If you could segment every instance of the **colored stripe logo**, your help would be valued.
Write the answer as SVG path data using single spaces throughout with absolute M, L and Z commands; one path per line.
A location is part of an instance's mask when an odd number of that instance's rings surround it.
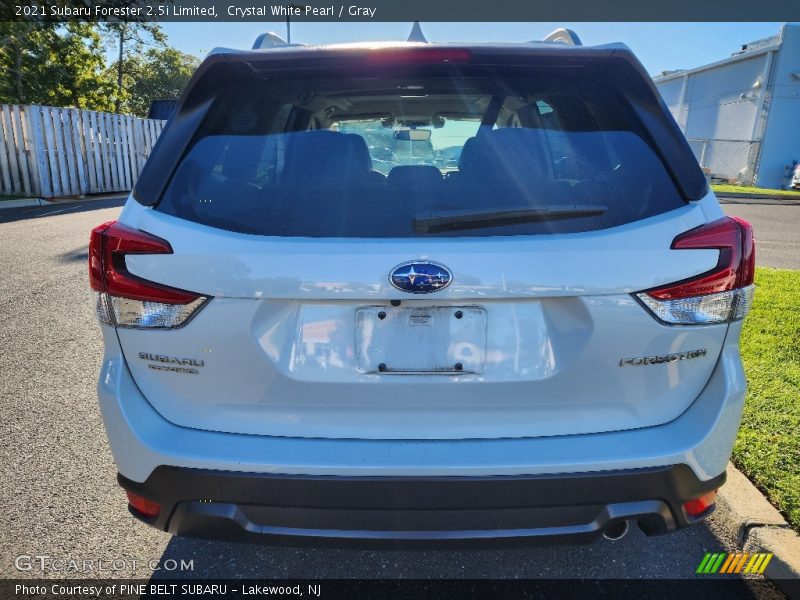
M 750 574 L 763 574 L 768 564 L 773 557 L 773 553 L 706 553 L 700 564 L 697 568 L 696 573 L 701 574 L 737 574 L 741 573 Z

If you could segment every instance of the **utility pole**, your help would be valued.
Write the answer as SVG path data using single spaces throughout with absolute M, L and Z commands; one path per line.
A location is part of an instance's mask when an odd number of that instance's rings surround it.
M 19 38 L 15 36 L 12 43 L 15 59 L 15 79 L 17 95 L 17 102 L 22 105 L 23 101 L 22 72 L 22 50 Z
M 121 111 L 121 97 L 123 85 L 123 64 L 124 54 L 125 26 L 122 26 L 120 30 L 119 45 L 119 51 L 117 69 L 117 96 L 115 100 L 115 112 L 119 114 Z

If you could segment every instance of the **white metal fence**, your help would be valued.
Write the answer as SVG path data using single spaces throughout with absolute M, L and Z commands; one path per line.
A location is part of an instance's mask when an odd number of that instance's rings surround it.
M 7 195 L 36 196 L 49 198 L 121 191 L 128 191 L 132 188 L 164 125 L 163 121 L 137 118 L 129 115 L 34 105 L 0 105 L 0 181 L 2 193 Z
M 743 185 L 753 185 L 756 173 L 760 147 L 760 142 L 748 140 L 706 139 L 689 138 L 688 142 L 701 166 L 710 177 L 733 181 Z

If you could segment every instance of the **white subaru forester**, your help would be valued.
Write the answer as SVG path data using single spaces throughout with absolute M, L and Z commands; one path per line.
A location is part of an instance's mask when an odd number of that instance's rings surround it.
M 98 226 L 90 237 L 90 280 L 106 346 L 98 394 L 109 440 L 133 516 L 172 534 L 270 541 L 433 542 L 620 537 L 633 522 L 649 535 L 675 531 L 711 514 L 736 434 L 746 390 L 738 337 L 753 294 L 754 248 L 750 224 L 724 215 L 688 145 L 641 65 L 624 45 L 589 47 L 554 43 L 466 45 L 401 43 L 212 52 L 190 81 L 118 220 Z

